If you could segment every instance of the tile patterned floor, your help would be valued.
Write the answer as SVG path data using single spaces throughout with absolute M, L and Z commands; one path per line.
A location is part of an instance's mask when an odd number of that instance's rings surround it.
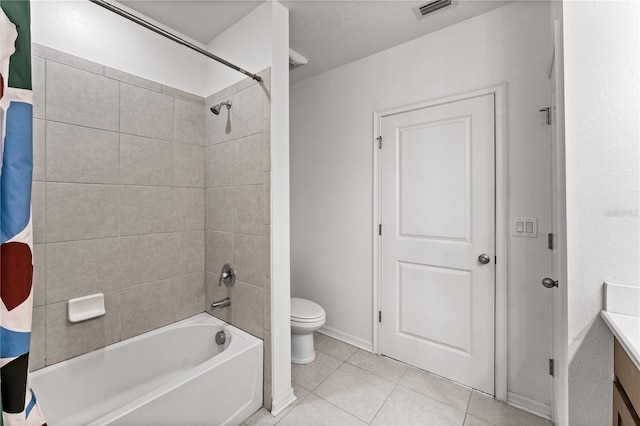
M 550 422 L 497 401 L 480 393 L 390 359 L 377 356 L 316 332 L 314 336 L 317 359 L 308 365 L 292 365 L 293 387 L 297 400 L 282 413 L 274 418 L 266 409 L 261 409 L 244 422 L 244 426 L 265 425 L 293 425 L 297 426 L 316 425 L 441 425 L 486 425 L 505 426 L 509 425 L 550 426 Z

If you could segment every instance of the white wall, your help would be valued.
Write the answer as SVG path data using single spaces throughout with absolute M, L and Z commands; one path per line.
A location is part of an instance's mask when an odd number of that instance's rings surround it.
M 296 399 L 291 384 L 290 276 L 290 151 L 289 140 L 290 113 L 289 106 L 289 70 L 288 66 L 289 46 L 289 11 L 279 3 L 273 2 L 272 16 L 273 28 L 272 37 L 273 55 L 271 104 L 271 207 L 272 229 L 271 245 L 272 261 L 272 352 L 272 389 L 273 395 L 272 414 L 277 415 Z
M 550 356 L 549 338 L 549 294 L 539 282 L 550 271 L 546 235 L 549 230 L 549 145 L 547 129 L 538 110 L 548 103 L 547 68 L 551 45 L 550 10 L 547 2 L 516 2 L 442 30 L 298 83 L 291 87 L 291 152 L 292 296 L 311 298 L 326 309 L 328 331 L 369 349 L 372 343 L 372 233 L 373 112 L 381 110 L 507 82 L 510 215 L 539 217 L 539 239 L 510 238 L 509 279 L 509 356 L 508 391 L 539 403 L 544 411 L 550 401 L 547 363 Z
M 205 88 L 207 65 L 211 60 L 100 7 L 87 1 L 67 1 L 39 0 L 31 2 L 32 24 L 32 41 L 36 43 L 99 63 L 201 96 L 206 96 Z M 205 47 L 185 36 L 171 30 L 175 34 L 201 47 Z M 154 22 L 143 15 L 135 13 L 146 20 Z
M 276 1 L 268 1 L 251 12 L 208 44 L 208 50 L 251 72 L 257 72 L 271 66 L 271 218 L 271 284 L 272 316 L 271 320 L 272 352 L 272 410 L 274 415 L 286 408 L 295 399 L 291 385 L 290 340 L 290 281 L 289 164 L 289 76 L 288 63 L 289 41 L 289 11 Z M 206 92 L 213 94 L 247 77 L 218 63 L 211 62 L 208 67 Z
M 252 73 L 256 73 L 272 65 L 273 60 L 272 33 L 272 4 L 280 3 L 265 2 L 207 44 L 207 50 L 220 57 Z M 246 76 L 220 63 L 210 60 L 207 65 L 207 83 L 206 87 L 207 95 L 215 93 L 247 77 Z
M 640 54 L 640 2 L 579 2 L 567 1 L 563 10 L 565 70 L 565 115 L 567 211 L 568 323 L 569 345 L 569 424 L 611 424 L 612 336 L 598 314 L 603 305 L 602 283 L 606 281 L 640 286 L 639 260 L 640 256 L 639 194 L 640 166 L 639 150 Z

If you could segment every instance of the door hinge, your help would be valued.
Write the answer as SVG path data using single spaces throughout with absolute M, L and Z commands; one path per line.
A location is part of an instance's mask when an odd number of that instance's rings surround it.
M 555 372 L 554 359 L 549 359 L 549 376 L 550 374 L 553 378 Z
M 541 112 L 545 112 L 546 114 L 546 123 L 547 125 L 551 125 L 552 124 L 551 119 L 551 110 L 550 106 L 539 110 Z
M 379 136 L 375 139 L 378 141 L 378 146 L 380 150 L 382 147 L 382 136 Z
M 378 312 L 378 318 L 380 324 L 381 322 L 381 317 L 382 319 L 381 311 Z
M 548 249 L 553 250 L 554 248 L 554 235 L 553 233 L 549 233 L 548 236 Z
M 379 224 L 379 229 L 378 227 L 379 235 L 380 237 L 382 234 L 382 226 L 383 225 Z

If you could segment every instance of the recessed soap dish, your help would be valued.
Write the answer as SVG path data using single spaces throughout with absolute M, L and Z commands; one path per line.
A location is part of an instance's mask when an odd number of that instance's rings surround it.
M 104 293 L 98 293 L 82 297 L 71 299 L 68 302 L 68 320 L 73 323 L 79 322 L 102 316 L 106 313 L 104 302 Z

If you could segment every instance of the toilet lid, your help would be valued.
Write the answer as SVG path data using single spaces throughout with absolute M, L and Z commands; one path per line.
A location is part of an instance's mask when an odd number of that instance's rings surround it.
M 291 298 L 291 319 L 299 321 L 309 320 L 313 320 L 321 318 L 325 316 L 325 312 L 323 308 L 319 305 L 309 300 L 298 298 Z

